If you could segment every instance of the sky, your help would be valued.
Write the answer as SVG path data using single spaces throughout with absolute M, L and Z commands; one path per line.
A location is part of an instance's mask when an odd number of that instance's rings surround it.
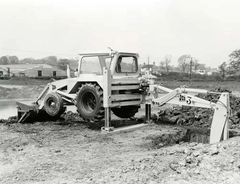
M 77 58 L 79 53 L 94 52 L 109 52 L 108 47 L 118 51 L 135 52 L 140 53 L 140 63 L 147 62 L 149 57 L 150 63 L 155 62 L 157 66 L 166 55 L 171 55 L 172 60 L 171 64 L 177 66 L 177 61 L 180 56 L 185 54 L 189 55 L 210 67 L 217 67 L 224 62 L 229 60 L 229 54 L 233 51 L 240 48 L 240 0 L 0 0 L 0 56 L 7 55 L 15 55 L 22 59 L 27 57 L 40 58 L 55 55 L 60 58 Z

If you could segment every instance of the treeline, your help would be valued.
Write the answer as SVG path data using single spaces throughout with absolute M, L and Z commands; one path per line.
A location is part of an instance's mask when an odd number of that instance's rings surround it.
M 43 58 L 39 59 L 29 58 L 20 59 L 16 56 L 3 56 L 1 57 L 0 58 L 0 65 L 4 65 L 21 64 L 48 64 L 52 66 L 56 66 L 60 69 L 65 70 L 67 69 L 67 65 L 71 66 L 70 67 L 70 69 L 74 70 L 78 65 L 78 60 L 76 59 L 69 59 L 59 58 L 59 59 L 55 56 L 50 56 Z
M 160 72 L 164 75 L 164 73 L 166 74 L 168 78 L 171 76 L 172 71 L 178 71 L 171 77 L 178 79 L 179 77 L 184 79 L 185 78 L 190 74 L 188 73 L 197 73 L 201 71 L 205 73 L 206 74 L 210 73 L 211 75 L 210 77 L 206 76 L 196 75 L 196 78 L 200 78 L 201 79 L 205 77 L 205 78 L 209 78 L 218 79 L 219 77 L 222 79 L 227 80 L 231 79 L 232 80 L 239 80 L 240 76 L 240 49 L 235 50 L 229 54 L 229 60 L 224 62 L 216 68 L 207 67 L 204 63 L 200 63 L 200 61 L 196 58 L 186 54 L 183 55 L 178 58 L 178 62 L 177 66 L 175 66 L 171 65 L 171 55 L 166 55 L 159 63 L 159 67 Z M 158 63 L 158 62 L 152 62 L 154 63 Z
M 161 82 L 164 81 L 190 81 L 195 82 L 202 81 L 239 81 L 240 83 L 240 75 L 237 75 L 239 74 L 225 76 L 224 79 L 221 74 L 222 73 L 216 72 L 214 72 L 210 75 L 204 75 L 193 73 L 190 77 L 190 74 L 188 73 L 177 72 L 173 72 L 165 73 L 167 72 L 162 72 L 161 75 L 156 74 L 152 74 L 154 75 L 158 78 L 154 80 L 156 80 Z
M 210 75 L 204 75 L 193 73 L 192 74 L 180 72 L 173 72 L 165 73 L 167 72 L 162 72 L 161 75 L 153 74 L 158 77 L 156 80 L 165 81 L 221 81 L 223 80 L 219 74 L 218 72 L 214 72 Z
M 226 78 L 226 77 L 230 76 L 234 78 L 234 76 L 239 76 L 240 74 L 240 49 L 237 49 L 233 51 L 229 56 L 229 61 L 226 61 L 222 63 L 219 67 L 219 70 L 221 74 L 222 78 Z

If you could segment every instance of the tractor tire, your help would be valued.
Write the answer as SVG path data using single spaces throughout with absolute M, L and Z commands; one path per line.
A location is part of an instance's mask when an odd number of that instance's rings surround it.
M 91 121 L 96 122 L 100 121 L 104 118 L 104 114 L 103 99 L 103 90 L 96 84 L 87 83 L 87 84 L 82 85 L 77 94 L 77 109 L 80 116 L 81 117 L 86 121 Z
M 123 106 L 119 108 L 113 108 L 111 109 L 114 114 L 120 118 L 129 118 L 134 117 L 134 115 L 139 111 L 137 110 L 141 107 L 139 106 Z
M 52 93 L 47 94 L 44 100 L 44 108 L 46 112 L 50 117 L 55 118 L 59 118 L 62 113 L 64 113 L 65 109 L 66 109 L 63 105 L 63 100 L 61 96 L 55 92 L 50 92 Z

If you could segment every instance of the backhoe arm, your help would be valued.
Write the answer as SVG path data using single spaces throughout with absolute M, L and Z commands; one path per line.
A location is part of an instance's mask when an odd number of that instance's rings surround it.
M 174 90 L 169 89 L 158 85 L 153 85 L 155 86 L 150 87 L 150 89 L 158 89 L 163 91 L 168 92 L 168 93 L 160 97 L 156 97 L 157 95 L 152 100 L 152 102 L 159 105 L 163 105 L 166 103 L 168 103 L 183 106 L 197 107 L 214 109 L 214 113 L 212 122 L 211 126 L 210 137 L 210 143 L 214 143 L 223 140 L 227 139 L 229 137 L 228 132 L 228 124 L 230 113 L 229 93 L 219 93 L 211 92 L 206 90 L 186 88 L 178 88 Z M 206 94 L 211 93 L 220 94 L 220 97 L 217 103 L 214 103 L 200 98 L 193 95 L 191 94 L 199 94 L 197 93 L 202 93 Z

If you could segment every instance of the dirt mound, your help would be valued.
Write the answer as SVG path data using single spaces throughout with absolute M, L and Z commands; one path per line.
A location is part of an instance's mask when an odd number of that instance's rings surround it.
M 159 111 L 159 116 L 158 120 L 159 122 L 175 124 L 189 126 L 200 127 L 205 128 L 209 128 L 211 125 L 212 120 L 214 111 L 211 109 L 201 108 L 182 106 L 183 107 L 178 106 L 174 106 L 169 108 L 163 109 Z M 221 92 L 229 92 L 230 94 L 230 105 L 231 109 L 230 124 L 230 128 L 236 129 L 234 128 L 240 129 L 240 113 L 239 109 L 240 103 L 240 97 L 238 97 L 232 94 L 230 90 L 223 88 L 217 88 L 210 91 Z M 199 94 L 197 96 L 203 99 L 216 103 L 220 96 L 219 94 Z

